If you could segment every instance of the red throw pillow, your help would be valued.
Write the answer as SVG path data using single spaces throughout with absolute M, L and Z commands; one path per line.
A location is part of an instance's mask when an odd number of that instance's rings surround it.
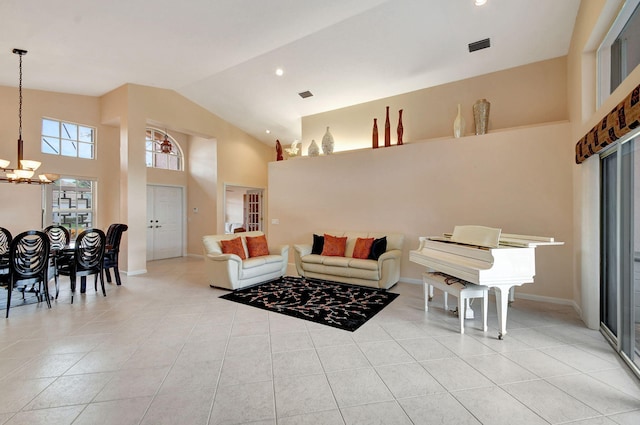
M 269 251 L 267 241 L 265 235 L 261 235 L 256 237 L 251 237 L 247 236 L 246 241 L 249 257 L 257 257 L 262 256 L 269 255 Z
M 345 253 L 347 237 L 338 237 L 326 234 L 324 234 L 324 243 L 323 250 L 321 255 L 326 256 L 339 256 L 343 257 Z
M 242 242 L 241 237 L 237 237 L 230 240 L 220 240 L 222 252 L 226 254 L 234 254 L 239 256 L 243 260 L 247 258 L 245 254 L 244 249 Z
M 374 238 L 357 238 L 352 256 L 353 258 L 366 259 L 369 257 L 371 250 L 373 244 Z

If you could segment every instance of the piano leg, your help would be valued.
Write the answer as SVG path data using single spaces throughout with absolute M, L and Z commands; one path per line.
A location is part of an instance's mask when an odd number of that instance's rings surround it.
M 483 322 L 483 332 L 486 332 L 488 329 L 487 321 L 488 315 L 488 297 L 486 292 L 485 294 L 482 298 L 482 302 Z
M 431 296 L 429 295 L 430 291 L 433 291 L 432 287 L 425 282 L 423 285 L 424 299 L 424 312 L 428 311 L 428 302 L 431 301 Z
M 496 300 L 497 314 L 499 330 L 498 339 L 502 340 L 507 333 L 506 328 L 508 306 L 509 296 L 509 292 L 510 288 L 503 286 L 494 286 Z

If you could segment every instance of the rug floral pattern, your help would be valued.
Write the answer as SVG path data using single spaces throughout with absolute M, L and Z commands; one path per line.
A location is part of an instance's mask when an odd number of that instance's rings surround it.
M 285 276 L 283 278 L 223 295 L 220 298 L 295 317 L 350 331 L 356 330 L 395 299 L 399 295 L 382 290 L 319 280 Z

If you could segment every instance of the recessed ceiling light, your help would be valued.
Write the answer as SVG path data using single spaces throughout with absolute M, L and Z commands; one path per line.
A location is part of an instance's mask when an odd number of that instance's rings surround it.
M 487 3 L 487 0 L 475 0 L 475 5 L 477 6 L 481 6 Z
M 267 134 L 270 134 L 270 130 L 268 128 L 266 131 Z
M 276 75 L 279 76 L 283 76 L 284 72 L 285 71 L 281 68 L 277 68 L 275 72 Z

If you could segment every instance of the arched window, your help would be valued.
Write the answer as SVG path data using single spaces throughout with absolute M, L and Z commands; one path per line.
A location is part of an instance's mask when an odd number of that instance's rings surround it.
M 153 128 L 146 128 L 146 166 L 148 167 L 180 171 L 183 170 L 183 156 L 180 147 L 176 141 L 164 131 Z M 170 151 L 166 148 L 165 137 L 170 143 Z M 164 141 L 165 145 L 163 146 Z

